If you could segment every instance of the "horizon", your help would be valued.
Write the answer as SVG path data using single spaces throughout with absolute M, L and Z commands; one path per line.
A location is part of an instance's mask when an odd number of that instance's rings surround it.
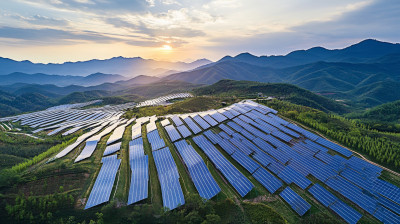
M 228 54 L 221 57 L 216 60 L 212 60 L 206 57 L 194 59 L 188 59 L 179 61 L 179 60 L 175 61 L 165 60 L 159 60 L 152 58 L 146 58 L 139 56 L 123 57 L 125 56 L 115 56 L 108 58 L 93 58 L 85 60 L 73 61 L 50 62 L 35 62 L 28 59 L 25 59 L 19 60 L 11 58 L 3 57 L 0 54 L 0 58 L 9 59 L 19 62 L 28 61 L 35 64 L 56 64 L 73 63 L 90 61 L 97 60 L 102 61 L 106 60 L 110 60 L 116 58 L 132 59 L 139 58 L 145 60 L 152 60 L 165 62 L 180 63 L 178 62 L 185 63 L 191 63 L 202 60 L 208 60 L 212 62 L 210 63 L 217 62 L 220 60 L 225 57 L 235 57 L 242 54 L 250 54 L 257 57 L 262 57 L 285 56 L 293 52 L 307 50 L 309 50 L 313 48 L 323 48 L 329 50 L 339 50 L 344 49 L 353 45 L 355 45 L 367 40 L 372 40 L 383 43 L 398 44 L 400 44 L 400 42 L 390 42 L 371 38 L 367 38 L 355 43 L 351 43 L 340 48 L 327 48 L 323 46 L 315 46 L 305 49 L 294 49 L 285 54 L 269 55 L 262 55 L 264 54 L 257 55 L 250 52 L 241 52 L 237 54 L 233 55 L 228 55 Z
M 194 61 L 200 58 L 205 58 L 215 61 L 227 55 L 235 55 L 245 52 L 258 56 L 267 55 L 284 55 L 296 50 L 308 49 L 317 46 L 332 49 L 342 48 L 366 39 L 377 39 L 381 41 L 396 43 L 400 34 L 397 27 L 400 22 L 399 16 L 400 2 L 393 0 L 341 0 L 333 2 L 314 2 L 303 0 L 294 2 L 286 1 L 272 1 L 266 2 L 259 0 L 244 1 L 240 0 L 207 0 L 194 2 L 179 0 L 146 0 L 129 1 L 121 0 L 115 1 L 83 0 L 13 0 L 0 3 L 0 45 L 2 57 L 20 61 L 27 60 L 36 63 L 56 63 L 85 61 L 95 59 L 102 60 L 120 56 L 125 57 L 138 57 L 163 61 Z

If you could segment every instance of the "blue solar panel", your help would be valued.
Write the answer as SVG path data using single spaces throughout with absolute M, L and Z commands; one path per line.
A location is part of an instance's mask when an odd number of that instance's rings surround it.
M 292 139 L 293 138 L 289 136 L 278 130 L 276 131 L 271 132 L 271 135 L 275 137 L 280 139 L 281 140 L 286 142 L 290 142 Z
M 223 110 L 221 113 L 226 117 L 229 119 L 233 119 L 235 116 L 235 115 L 231 113 L 231 110 Z
M 224 124 L 220 124 L 218 127 L 220 128 L 229 135 L 231 135 L 235 133 L 235 131 L 234 131 L 230 128 Z
M 276 175 L 278 175 L 284 168 L 285 170 L 285 166 L 280 163 L 276 161 L 272 160 L 268 166 L 266 168 L 272 172 Z
M 400 217 L 387 209 L 380 205 L 377 208 L 377 210 L 374 215 L 375 219 L 376 218 L 382 222 L 386 224 L 386 223 L 391 224 L 396 224 L 400 223 Z
M 220 113 L 215 111 L 215 113 L 214 111 L 211 115 L 210 113 L 210 116 L 220 123 L 226 120 L 228 118 L 226 117 Z
M 361 219 L 362 215 L 354 209 L 348 205 L 343 202 L 339 200 L 329 207 L 331 209 L 348 223 L 351 224 L 355 224 Z
M 208 130 L 203 133 L 213 144 L 216 144 L 223 140 L 221 136 L 217 134 L 216 134 L 210 130 Z
M 379 179 L 376 179 L 374 182 L 373 191 L 397 203 L 398 204 L 400 204 L 400 188 L 383 180 Z
M 252 183 L 225 158 L 203 135 L 200 135 L 193 138 L 194 141 L 213 163 L 216 167 L 224 176 L 232 186 L 236 189 L 239 194 L 243 197 L 254 187 Z
M 181 135 L 179 133 L 173 125 L 168 125 L 164 127 L 167 132 L 168 136 L 169 136 L 171 141 L 174 142 L 180 139 L 181 139 Z
M 376 200 L 371 197 L 370 196 L 363 193 L 362 189 L 361 189 L 350 183 L 343 178 L 339 176 L 336 176 L 329 179 L 325 182 L 325 184 L 345 197 L 366 211 L 371 214 L 373 214 L 376 209 L 377 204 Z
M 263 168 L 259 168 L 251 175 L 268 190 L 271 194 L 276 192 L 282 185 L 282 182 L 275 177 L 266 170 Z
M 231 137 L 223 131 L 222 131 L 218 133 L 220 137 L 221 137 L 226 140 L 229 140 Z
M 200 125 L 201 128 L 205 130 L 211 127 L 201 116 L 197 115 L 196 115 L 192 117 L 195 122 L 199 125 Z
M 286 187 L 280 194 L 280 195 L 296 212 L 298 214 L 301 216 L 303 216 L 311 207 L 311 205 L 307 202 L 300 196 L 289 187 Z
M 313 196 L 313 197 L 326 207 L 328 207 L 334 203 L 335 202 L 339 200 L 339 199 L 327 190 L 320 185 L 319 184 L 315 184 L 310 188 L 308 190 Z
M 218 141 L 218 145 L 220 145 L 223 150 L 230 155 L 231 155 L 238 149 L 228 140 L 224 139 L 219 142 Z
M 179 173 L 171 153 L 168 147 L 164 148 L 153 152 L 154 161 L 156 165 L 158 175 L 161 187 L 163 202 L 164 207 L 171 210 L 185 203 L 182 190 L 179 181 Z
M 230 156 L 248 171 L 248 172 L 253 173 L 261 166 L 257 164 L 257 163 L 241 151 L 239 150 L 237 150 Z
M 186 140 L 182 140 L 175 143 L 175 145 L 185 164 L 188 169 L 189 173 L 194 184 L 201 197 L 206 199 L 210 199 L 220 192 L 221 190 L 209 171 L 203 160 L 200 156 L 194 149 L 191 145 L 187 144 Z
M 111 145 L 107 146 L 103 154 L 103 156 L 106 156 L 114 153 L 115 152 L 119 151 L 121 147 L 121 142 Z
M 144 155 L 143 140 L 141 137 L 136 139 L 135 139 L 129 142 L 129 161 L 131 161 L 136 158 L 141 157 Z
M 207 114 L 208 115 L 204 115 L 203 118 L 209 125 L 210 123 L 210 126 L 214 126 L 218 125 L 218 122 L 209 115 Z
M 243 143 L 242 143 L 240 139 L 234 137 L 229 140 L 232 144 L 233 144 L 241 151 L 247 155 L 249 155 L 253 153 L 253 150 Z
M 286 164 L 290 159 L 290 158 L 287 154 L 282 151 L 278 150 L 280 149 L 275 149 L 270 145 L 261 139 L 259 138 L 257 138 L 252 141 L 257 145 L 257 146 L 265 152 L 272 156 L 274 158 L 281 162 L 282 164 Z
M 152 131 L 147 134 L 147 137 L 152 149 L 152 151 L 154 151 L 162 148 L 165 147 L 165 143 L 163 139 L 161 138 L 157 129 Z
M 128 199 L 128 205 L 132 204 L 147 198 L 148 196 L 148 179 L 149 181 L 148 172 L 148 157 L 147 155 L 143 155 L 142 157 L 135 158 L 135 159 L 131 161 L 131 181 Z
M 202 131 L 200 127 L 194 123 L 195 122 L 191 119 L 193 118 L 187 117 L 183 119 L 188 126 L 192 131 L 195 135 L 196 134 Z
M 183 123 L 182 120 L 177 116 L 175 115 L 171 117 L 172 121 L 174 122 L 176 126 L 180 126 L 184 124 Z
M 284 170 L 281 171 L 278 175 L 285 183 L 289 184 L 294 183 L 298 186 L 304 190 L 305 189 L 309 186 L 312 182 L 300 173 L 295 170 L 291 167 L 290 166 L 286 166 Z
M 298 126 L 294 124 L 291 123 L 286 126 L 287 127 L 303 135 L 309 139 L 311 139 L 313 141 L 317 140 L 320 137 L 316 135 Z
M 316 142 L 320 144 L 325 147 L 329 148 L 347 157 L 350 157 L 352 154 L 352 152 L 347 149 L 342 147 L 342 146 L 336 144 L 323 138 L 319 138 L 314 142 Z
M 178 126 L 177 128 L 184 139 L 185 138 L 186 138 L 192 135 L 192 134 L 188 128 L 184 125 L 180 125 L 182 126 Z
M 121 160 L 117 159 L 117 155 L 113 155 L 112 156 L 104 157 L 102 161 L 103 164 L 94 184 L 92 189 L 88 200 L 85 206 L 85 210 L 92 207 L 103 203 L 108 201 L 112 190 L 117 172 L 120 165 Z

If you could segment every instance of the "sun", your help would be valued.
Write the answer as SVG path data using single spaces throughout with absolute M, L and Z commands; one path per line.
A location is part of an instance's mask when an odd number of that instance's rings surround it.
M 162 49 L 166 51 L 171 51 L 172 49 L 173 48 L 169 45 L 166 44 L 162 46 Z

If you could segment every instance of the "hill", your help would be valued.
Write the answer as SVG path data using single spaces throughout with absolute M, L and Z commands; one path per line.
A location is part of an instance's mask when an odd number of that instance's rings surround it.
M 360 42 L 342 49 L 334 49 L 332 50 L 321 47 L 314 47 L 307 50 L 297 50 L 283 56 L 255 56 L 248 53 L 242 53 L 234 57 L 226 56 L 216 63 L 229 61 L 234 62 L 244 62 L 250 64 L 275 68 L 282 68 L 308 64 L 320 61 L 333 62 L 340 62 L 357 63 L 370 62 L 390 54 L 400 54 L 400 44 L 389 43 L 371 39 L 367 39 Z M 213 64 L 209 64 L 208 66 Z
M 67 62 L 60 64 L 48 63 L 50 64 L 34 63 L 27 61 L 17 61 L 10 59 L 0 57 L 0 75 L 10 74 L 14 72 L 27 73 L 39 73 L 78 76 L 83 76 L 87 74 L 99 73 L 118 74 L 132 78 L 139 75 L 154 75 L 163 74 L 168 71 L 172 70 L 183 71 L 190 70 L 209 63 L 212 61 L 205 59 L 196 60 L 190 63 L 180 62 L 176 62 L 158 61 L 150 59 L 144 59 L 140 57 L 128 58 L 122 57 L 118 57 L 102 60 L 95 60 L 72 62 Z
M 261 93 L 265 96 L 273 96 L 297 104 L 314 108 L 327 112 L 343 113 L 347 112 L 351 109 L 345 106 L 325 97 L 317 95 L 309 91 L 290 84 L 285 84 L 279 83 L 275 84 L 246 81 L 222 80 L 215 84 L 195 89 L 194 93 L 198 95 L 208 95 L 229 96 L 233 96 L 249 98 L 256 98 L 258 93 Z
M 107 82 L 111 83 L 122 80 L 126 80 L 127 78 L 123 76 L 119 75 L 98 73 L 91 74 L 87 76 L 82 76 L 60 75 L 50 75 L 41 73 L 29 74 L 19 72 L 15 72 L 7 75 L 1 75 L 0 77 L 2 81 L 1 85 L 10 85 L 18 83 L 33 84 L 51 84 L 59 86 L 77 85 L 84 86 L 90 86 L 99 85 Z
M 165 80 L 178 80 L 196 83 L 211 84 L 223 79 L 244 80 L 266 82 L 278 82 L 294 84 L 311 91 L 326 94 L 335 99 L 350 100 L 364 106 L 370 107 L 395 100 L 400 99 L 400 96 L 394 95 L 390 92 L 380 91 L 376 88 L 372 91 L 372 87 L 383 86 L 393 89 L 400 84 L 400 63 L 355 63 L 333 62 L 320 62 L 279 69 L 267 67 L 240 62 L 224 61 L 207 67 L 191 71 L 174 74 L 166 77 Z M 388 61 L 388 55 L 384 61 Z

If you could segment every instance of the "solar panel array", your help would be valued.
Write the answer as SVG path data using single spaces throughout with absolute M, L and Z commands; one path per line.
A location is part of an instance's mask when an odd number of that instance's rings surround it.
M 107 146 L 103 154 L 103 156 L 106 156 L 114 153 L 120 150 L 121 146 L 121 142 L 111 145 Z
M 203 130 L 193 121 L 193 119 L 189 116 L 188 116 L 182 120 L 184 120 L 184 121 L 194 134 L 197 134 Z
M 108 201 L 113 187 L 117 171 L 120 165 L 121 160 L 117 159 L 117 155 L 111 155 L 113 156 L 104 157 L 102 160 L 102 164 L 103 164 L 94 184 L 92 189 L 88 200 L 84 208 L 87 209 L 103 203 Z
M 178 126 L 177 128 L 184 139 L 185 138 L 186 138 L 192 135 L 192 134 L 188 128 L 184 125 L 180 125 L 182 126 Z
M 160 97 L 155 99 L 147 100 L 138 104 L 137 107 L 153 106 L 160 105 L 164 105 L 168 104 L 167 101 L 175 99 L 194 97 L 189 93 L 176 93 L 178 94 L 173 94 L 165 96 Z
M 300 196 L 295 192 L 288 186 L 280 193 L 280 195 L 296 212 L 298 214 L 301 216 L 303 216 L 311 207 L 311 205 L 307 202 Z
M 277 111 L 249 100 L 221 109 L 192 114 L 168 116 L 162 122 L 172 142 L 195 134 L 204 133 L 193 138 L 194 141 L 241 196 L 246 195 L 253 187 L 252 183 L 238 170 L 224 156 L 213 144 L 217 145 L 248 172 L 270 192 L 274 193 L 285 184 L 295 184 L 302 189 L 307 189 L 321 203 L 349 223 L 356 223 L 361 217 L 360 213 L 331 193 L 340 194 L 350 202 L 384 223 L 399 223 L 400 207 L 400 188 L 380 178 L 382 169 L 355 156 L 347 149 L 283 119 L 277 115 Z M 75 161 L 77 162 L 91 156 L 101 138 L 114 130 L 107 144 L 111 144 L 120 140 L 125 128 L 131 121 L 120 119 L 123 109 L 135 106 L 134 102 L 121 105 L 78 110 L 71 106 L 0 119 L 0 121 L 21 121 L 21 124 L 37 128 L 34 132 L 49 130 L 48 135 L 60 134 L 67 135 L 82 130 L 91 130 L 77 139 L 77 141 L 60 152 L 53 158 L 61 158 L 86 141 L 85 146 Z M 140 127 L 147 122 L 147 135 L 154 154 L 160 153 L 157 170 L 162 187 L 164 206 L 173 209 L 180 202 L 184 202 L 178 174 L 173 159 L 165 153 L 165 142 L 161 138 L 155 124 L 156 116 L 136 119 L 136 124 L 132 126 L 132 139 L 129 152 L 132 175 L 130 194 L 130 204 L 147 198 L 148 176 L 148 158 L 144 153 Z M 179 141 L 179 152 L 185 164 L 188 168 L 189 173 L 201 197 L 209 199 L 218 192 L 218 185 L 204 183 L 214 181 L 207 168 L 204 163 L 192 147 L 184 141 Z M 303 204 L 300 197 L 288 187 L 279 194 L 301 215 L 305 213 L 308 204 Z M 106 147 L 103 155 L 109 155 L 119 150 L 120 143 Z M 165 97 L 139 105 L 142 106 L 163 103 L 169 97 Z M 103 157 L 103 168 L 112 161 L 114 157 Z M 323 186 L 310 183 L 309 175 L 320 181 Z M 222 131 L 217 134 L 218 130 L 217 124 Z M 172 171 L 164 174 L 165 169 Z
M 148 161 L 148 156 L 144 154 L 143 142 L 143 138 L 137 138 L 129 142 L 129 162 L 131 170 L 131 179 L 129 192 L 128 199 L 128 205 L 133 204 L 147 198 L 148 196 L 148 184 L 149 180 Z
M 218 149 L 213 146 L 212 143 L 207 140 L 202 134 L 193 138 L 195 142 L 199 147 L 207 156 L 211 160 L 215 166 L 224 176 L 242 197 L 243 197 L 253 189 L 253 184 L 235 167 L 220 153 Z
M 162 194 L 163 204 L 164 207 L 171 210 L 176 208 L 181 205 L 185 204 L 184 196 L 179 182 L 179 173 L 173 158 L 170 151 L 168 147 L 155 151 L 153 151 L 153 155 L 157 170 L 158 176 L 160 182 Z
M 191 178 L 200 196 L 208 200 L 218 194 L 221 190 L 220 188 L 212 176 L 206 165 L 200 155 L 196 152 L 192 146 L 188 144 L 184 139 L 175 143 L 175 145 L 189 172 Z
M 165 143 L 163 139 L 161 138 L 157 129 L 154 130 L 147 134 L 147 137 L 152 149 L 152 151 L 154 151 L 162 148 L 165 147 Z
M 168 125 L 164 127 L 167 132 L 168 135 L 172 143 L 173 142 L 174 142 L 182 138 L 181 137 L 181 136 L 177 130 L 173 125 Z
M 319 184 L 315 184 L 308 190 L 313 196 L 316 199 L 322 204 L 326 207 L 330 208 L 333 211 L 347 222 L 347 223 L 354 224 L 358 222 L 361 219 L 362 215 L 354 209 L 348 205 L 346 204 L 320 185 Z

